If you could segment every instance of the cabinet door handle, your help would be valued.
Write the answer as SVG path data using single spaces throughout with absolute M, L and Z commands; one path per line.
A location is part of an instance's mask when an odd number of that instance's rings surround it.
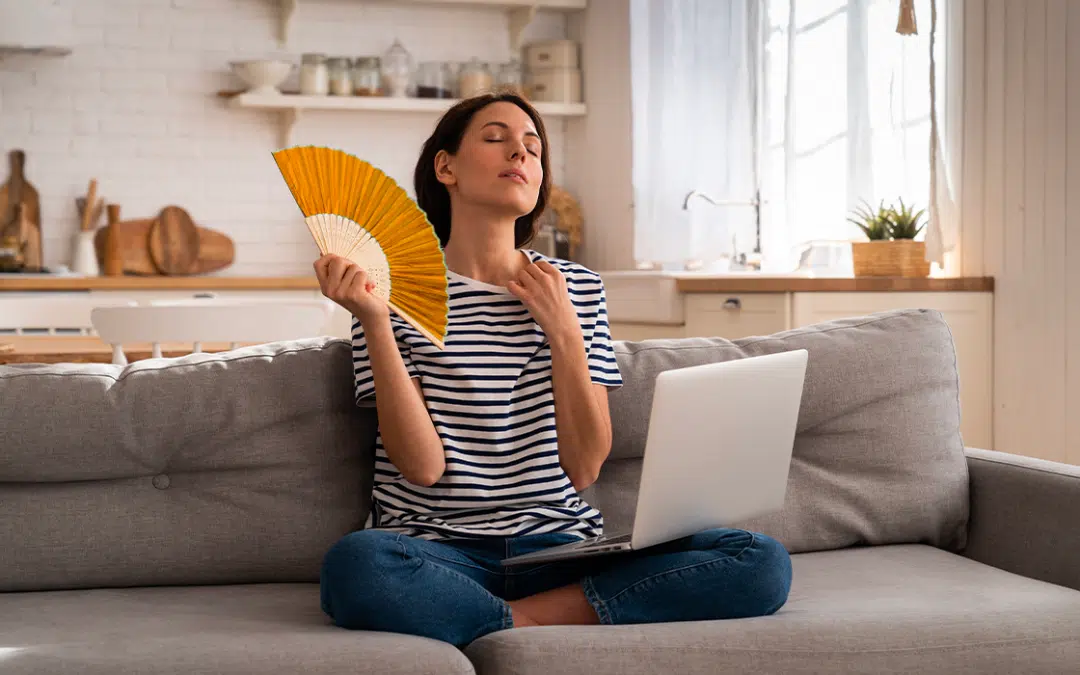
M 723 304 L 723 309 L 741 309 L 741 300 L 738 298 L 728 298 Z

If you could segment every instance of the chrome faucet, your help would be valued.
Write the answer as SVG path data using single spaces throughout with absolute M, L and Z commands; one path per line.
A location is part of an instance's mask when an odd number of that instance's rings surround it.
M 685 197 L 683 205 L 683 210 L 688 210 L 690 201 L 694 196 L 698 196 L 712 204 L 719 206 L 722 202 L 718 202 L 705 193 L 695 190 L 691 190 Z

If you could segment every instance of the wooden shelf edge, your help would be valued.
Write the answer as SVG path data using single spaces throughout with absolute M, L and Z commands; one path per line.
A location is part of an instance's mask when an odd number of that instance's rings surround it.
M 810 278 L 802 277 L 773 277 L 763 276 L 759 278 L 740 277 L 736 278 L 681 278 L 676 280 L 676 289 L 682 293 L 767 292 L 994 292 L 994 281 L 993 277 L 973 277 L 951 278 L 935 277 L 921 278 L 877 277 Z
M 57 291 L 61 290 L 76 291 L 101 290 L 319 290 L 319 284 L 314 276 L 281 277 L 219 276 L 208 275 L 198 276 L 145 276 L 125 275 L 125 276 L 18 278 L 9 277 L 0 279 L 0 301 L 5 291 Z

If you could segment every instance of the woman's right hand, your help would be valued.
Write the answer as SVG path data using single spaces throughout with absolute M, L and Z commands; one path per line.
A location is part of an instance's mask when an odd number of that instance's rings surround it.
M 327 254 L 314 261 L 314 267 L 323 295 L 351 312 L 362 324 L 380 316 L 388 314 L 387 303 L 373 293 L 374 283 L 368 279 L 366 272 L 354 262 L 343 257 L 333 254 Z

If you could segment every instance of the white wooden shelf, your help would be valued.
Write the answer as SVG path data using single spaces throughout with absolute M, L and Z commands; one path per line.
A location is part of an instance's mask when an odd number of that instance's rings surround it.
M 278 111 L 281 115 L 281 146 L 286 147 L 292 145 L 292 131 L 304 110 L 390 112 L 440 114 L 456 103 L 459 99 L 438 99 L 391 97 L 342 96 L 307 96 L 292 94 L 241 93 L 230 98 L 228 105 L 233 108 L 260 109 Z M 543 117 L 576 117 L 586 115 L 586 106 L 582 103 L 558 103 L 536 102 L 534 106 Z
M 520 48 L 523 31 L 539 9 L 569 12 L 585 10 L 588 0 L 367 0 L 384 3 L 423 4 L 436 6 L 484 7 L 508 11 L 509 16 L 510 38 L 511 48 L 516 51 Z M 279 7 L 278 40 L 283 47 L 288 45 L 290 23 L 304 0 L 277 0 Z

